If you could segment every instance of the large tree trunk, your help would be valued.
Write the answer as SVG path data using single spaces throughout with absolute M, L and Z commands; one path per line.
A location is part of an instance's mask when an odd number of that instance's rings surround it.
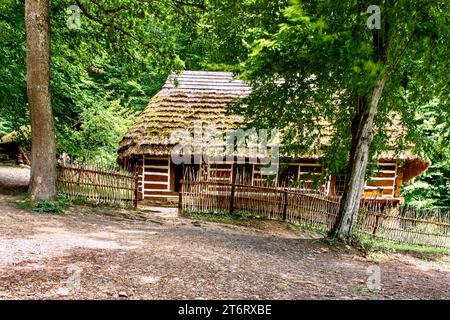
M 378 108 L 378 104 L 382 94 L 386 79 L 384 75 L 377 83 L 373 90 L 370 102 L 369 104 L 366 97 L 360 97 L 358 103 L 358 110 L 352 124 L 352 142 L 349 163 L 347 173 L 346 184 L 340 206 L 337 222 L 331 231 L 330 236 L 345 242 L 350 242 L 357 221 L 360 205 L 360 201 L 364 185 L 367 166 L 369 158 L 369 151 L 371 143 L 373 139 L 373 122 Z
M 31 176 L 29 191 L 30 196 L 32 200 L 50 200 L 55 198 L 56 194 L 56 172 L 55 139 L 53 125 L 53 117 L 51 105 L 50 88 L 50 33 L 49 10 L 49 0 L 25 0 L 25 17 L 27 40 L 27 91 L 29 106 L 32 137 L 32 153 Z

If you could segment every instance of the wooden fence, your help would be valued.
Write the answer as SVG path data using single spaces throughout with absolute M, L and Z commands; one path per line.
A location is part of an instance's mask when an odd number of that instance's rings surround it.
M 340 203 L 339 197 L 331 197 L 314 192 L 226 183 L 213 181 L 190 180 L 181 182 L 181 188 L 178 211 L 205 212 L 211 211 L 236 212 L 243 212 L 272 219 L 276 218 L 291 222 L 297 222 L 323 228 L 329 230 L 335 224 Z M 362 201 L 358 219 L 357 231 L 379 238 L 406 243 L 450 248 L 450 222 L 448 213 L 432 213 L 426 214 L 407 208 L 382 205 L 378 202 L 372 201 Z
M 90 166 L 67 164 L 58 164 L 58 177 L 57 184 L 59 192 L 65 195 L 70 199 L 86 199 L 93 202 L 135 208 L 137 207 L 137 187 L 138 179 L 137 175 L 122 169 L 115 168 L 113 169 L 101 168 Z

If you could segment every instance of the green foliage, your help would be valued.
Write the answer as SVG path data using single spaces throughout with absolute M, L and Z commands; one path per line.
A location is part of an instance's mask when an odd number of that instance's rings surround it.
M 296 229 L 299 234 L 309 233 L 316 234 L 321 234 L 323 235 L 327 233 L 328 231 L 328 229 L 324 227 L 317 226 L 305 223 L 297 222 L 291 223 L 291 225 Z
M 401 150 L 408 148 L 431 159 L 433 164 L 428 173 L 405 190 L 407 200 L 419 206 L 448 208 L 449 197 L 449 165 L 450 118 L 448 104 L 448 39 L 449 2 L 440 1 L 380 1 L 383 23 L 388 22 L 389 31 L 381 30 L 380 39 L 390 39 L 390 53 L 385 64 L 373 46 L 373 32 L 366 27 L 368 2 L 350 1 L 227 0 L 157 1 L 125 0 L 92 1 L 87 0 L 51 0 L 52 52 L 51 85 L 58 154 L 65 152 L 72 156 L 106 164 L 115 162 L 118 142 L 137 114 L 144 109 L 150 99 L 160 88 L 170 71 L 184 69 L 228 70 L 240 72 L 254 87 L 253 93 L 245 102 L 248 108 L 235 110 L 248 117 L 250 126 L 284 129 L 284 148 L 293 158 L 308 153 L 326 153 L 326 168 L 331 172 L 339 172 L 347 165 L 351 136 L 351 121 L 355 113 L 355 98 L 361 95 L 370 95 L 370 89 L 379 76 L 387 71 L 389 75 L 376 119 L 372 156 L 392 147 Z M 24 1 L 9 0 L 0 2 L 0 103 L 0 136 L 29 124 L 26 91 L 26 40 L 24 20 Z M 82 8 L 80 30 L 66 28 L 67 8 L 74 3 Z M 393 147 L 388 140 L 394 112 L 399 115 L 408 130 L 399 135 Z M 317 142 L 329 134 L 320 125 L 324 120 L 332 125 L 331 140 L 325 146 Z
M 440 254 L 450 255 L 450 250 L 447 248 L 435 247 L 418 245 L 404 244 L 392 241 L 375 238 L 365 234 L 359 234 L 353 238 L 352 246 L 353 245 L 365 254 L 369 254 L 375 252 L 416 252 L 424 254 L 435 254 L 442 255 Z
M 434 99 L 439 103 L 428 106 L 439 113 L 445 109 L 447 99 L 448 69 L 446 65 L 448 30 L 445 26 L 448 19 L 448 4 L 423 1 L 385 1 L 381 1 L 383 29 L 377 33 L 365 27 L 368 16 L 365 12 L 368 6 L 357 1 L 338 2 L 334 1 L 307 2 L 293 1 L 288 6 L 282 1 L 264 6 L 259 5 L 259 14 L 255 14 L 250 3 L 257 5 L 259 1 L 245 1 L 235 13 L 240 19 L 229 19 L 228 26 L 217 20 L 217 27 L 221 32 L 234 35 L 228 43 L 232 52 L 236 50 L 240 61 L 228 60 L 238 64 L 244 76 L 253 86 L 253 94 L 245 101 L 246 109 L 237 107 L 236 111 L 248 117 L 251 126 L 284 129 L 284 147 L 290 155 L 325 152 L 329 171 L 337 172 L 344 168 L 347 162 L 351 138 L 351 122 L 355 114 L 357 97 L 366 96 L 370 99 L 371 89 L 381 74 L 388 72 L 388 79 L 376 119 L 372 156 L 388 149 L 404 150 L 411 141 L 415 143 L 417 152 L 424 151 L 422 139 L 413 135 L 415 124 L 412 118 L 417 107 Z M 392 121 L 394 112 L 401 116 L 404 125 L 410 128 L 407 134 L 398 136 L 394 146 L 388 138 L 391 132 L 388 128 L 397 125 Z M 374 37 L 379 37 L 378 42 L 385 41 L 389 43 L 388 57 L 377 51 L 373 41 Z M 319 143 L 328 133 L 322 125 L 325 121 L 332 126 L 331 141 L 326 145 Z M 255 21 L 254 17 L 264 17 L 273 16 L 264 23 Z M 237 46 L 238 39 L 249 39 L 246 46 Z M 226 45 L 222 45 L 225 52 L 220 52 L 226 57 Z M 229 38 L 225 37 L 220 41 L 224 42 Z M 241 30 L 237 35 L 234 30 Z M 412 34 L 412 41 L 408 41 Z
M 450 166 L 444 162 L 437 162 L 430 167 L 426 172 L 404 186 L 402 190 L 402 194 L 405 198 L 407 203 L 412 206 L 422 209 L 440 210 L 444 212 L 450 212 Z
M 75 198 L 71 200 L 71 203 L 75 205 L 82 205 L 86 204 L 87 200 L 85 197 L 81 196 L 79 196 L 75 197 Z
M 22 200 L 16 202 L 17 207 L 21 209 L 25 209 L 40 213 L 60 213 L 64 211 L 68 206 L 69 202 L 65 196 L 60 194 L 55 201 L 49 201 L 45 200 L 36 202 L 31 201 L 28 197 Z
M 37 202 L 34 206 L 33 204 L 33 211 L 41 213 L 56 213 L 60 212 L 60 208 L 53 202 L 45 200 Z
M 45 200 L 36 202 L 30 200 L 27 194 L 23 199 L 18 200 L 14 202 L 18 208 L 22 209 L 29 210 L 40 213 L 54 213 L 59 214 L 69 209 L 70 206 L 84 206 L 93 208 L 97 207 L 108 208 L 118 208 L 121 206 L 101 202 L 97 202 L 82 196 L 78 196 L 75 198 L 69 199 L 63 194 L 58 194 L 56 201 L 49 201 Z M 86 208 L 82 211 L 87 212 L 92 212 L 92 209 Z
M 279 23 L 285 20 L 282 14 L 282 10 L 288 4 L 288 0 L 244 0 L 240 1 L 230 0 L 215 0 L 209 2 L 209 11 L 202 16 L 201 40 L 203 38 L 204 57 L 205 61 L 202 64 L 205 68 L 210 70 L 243 71 L 242 64 L 247 58 L 251 51 L 251 44 L 263 35 L 276 30 Z
M 229 223 L 248 220 L 252 216 L 247 213 L 243 212 L 233 212 L 231 215 L 229 212 L 221 211 L 215 211 L 211 210 L 207 212 L 195 212 L 183 210 L 181 214 L 182 216 L 197 220 L 203 220 L 216 222 Z
M 101 2 L 84 0 L 75 1 L 58 0 L 51 1 L 50 13 L 52 32 L 52 60 L 51 69 L 52 103 L 55 120 L 58 154 L 65 152 L 74 157 L 90 159 L 110 164 L 116 160 L 118 141 L 132 122 L 134 116 L 145 108 L 149 100 L 160 88 L 170 71 L 184 69 L 184 63 L 179 56 L 186 60 L 189 66 L 199 68 L 201 45 L 193 45 L 190 37 L 197 32 L 196 17 L 202 10 L 201 2 L 194 1 L 189 5 L 178 5 L 175 0 L 156 2 L 134 0 Z M 3 31 L 0 37 L 0 136 L 29 124 L 26 91 L 26 42 L 24 20 L 24 2 L 17 0 L 0 2 L 0 26 Z M 82 8 L 80 30 L 71 30 L 65 25 L 69 15 L 65 9 L 76 3 Z M 106 120 L 104 128 L 99 125 Z
M 80 129 L 75 137 L 78 141 L 77 147 L 80 148 L 77 153 L 85 155 L 86 160 L 99 165 L 109 165 L 115 162 L 117 155 L 117 147 L 120 141 L 134 121 L 136 114 L 132 109 L 120 105 L 120 100 L 116 100 L 111 102 L 101 103 L 95 106 L 86 107 L 80 114 Z
M 450 108 L 445 108 L 436 110 L 440 104 L 436 99 L 418 108 L 414 111 L 414 124 L 415 130 L 411 131 L 411 135 L 415 135 L 421 146 L 426 152 L 432 162 L 432 166 L 423 174 L 412 181 L 406 184 L 402 190 L 402 194 L 405 198 L 407 203 L 413 206 L 423 209 L 428 209 L 445 211 L 450 212 Z
M 258 1 L 244 1 L 237 3 L 231 0 L 220 2 L 229 4 L 227 9 L 217 9 L 211 23 L 218 36 L 225 34 L 217 43 L 221 57 L 210 57 L 218 63 L 233 65 L 252 84 L 253 92 L 248 98 L 236 103 L 234 110 L 247 118 L 249 125 L 264 128 L 277 128 L 284 132 L 283 147 L 289 155 L 294 157 L 309 154 L 325 154 L 327 174 L 343 171 L 348 162 L 352 133 L 352 123 L 361 96 L 370 101 L 374 83 L 384 74 L 387 79 L 375 119 L 373 139 L 370 156 L 374 157 L 387 150 L 402 151 L 409 149 L 415 153 L 431 159 L 437 165 L 430 170 L 440 187 L 423 193 L 424 198 L 445 208 L 449 200 L 448 189 L 448 160 L 450 135 L 450 121 L 448 103 L 449 72 L 448 67 L 448 43 L 450 38 L 448 2 L 412 1 L 381 1 L 377 3 L 381 9 L 381 30 L 370 30 L 365 26 L 369 15 L 365 11 L 371 3 L 358 1 L 270 1 L 264 6 Z M 399 130 L 397 115 L 407 130 Z M 386 52 L 380 51 L 380 43 L 385 44 Z M 330 124 L 331 131 L 323 127 L 324 122 Z M 406 199 L 418 198 L 416 194 Z M 324 138 L 330 138 L 324 145 Z
M 21 126 L 28 123 L 28 114 L 26 98 L 26 77 L 25 56 L 25 41 L 24 8 L 20 1 L 15 0 L 4 2 L 0 2 L 0 28 L 2 31 L 0 35 L 0 121 L 3 133 L 8 133 L 19 128 Z
M 1 137 L 8 133 L 9 131 L 8 125 L 6 121 L 0 118 L 0 137 Z

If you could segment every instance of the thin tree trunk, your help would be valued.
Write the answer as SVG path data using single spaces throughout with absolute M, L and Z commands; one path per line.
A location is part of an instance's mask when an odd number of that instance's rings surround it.
M 49 0 L 25 0 L 25 17 L 27 40 L 27 92 L 30 114 L 30 118 L 32 137 L 32 152 L 31 177 L 29 189 L 29 193 L 32 200 L 50 200 L 55 198 L 56 194 L 56 171 L 55 140 L 53 124 L 53 117 L 51 105 L 50 86 L 50 33 L 49 10 Z
M 360 201 L 364 185 L 367 166 L 369 158 L 369 151 L 371 143 L 373 139 L 373 126 L 374 118 L 377 112 L 379 101 L 381 97 L 386 79 L 383 75 L 373 89 L 371 100 L 369 105 L 366 97 L 360 97 L 359 102 L 358 111 L 352 123 L 352 143 L 350 153 L 350 158 L 347 173 L 346 185 L 339 210 L 337 222 L 331 231 L 330 236 L 345 242 L 350 242 L 358 217 L 358 213 L 360 206 Z

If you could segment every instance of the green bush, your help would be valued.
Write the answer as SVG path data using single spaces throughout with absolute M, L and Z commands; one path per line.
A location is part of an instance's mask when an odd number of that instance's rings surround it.
M 35 202 L 30 200 L 28 196 L 25 199 L 17 201 L 16 204 L 18 208 L 23 209 L 31 210 L 35 212 L 44 213 L 59 213 L 66 209 L 69 203 L 68 199 L 63 195 L 59 194 L 55 201 L 44 200 Z
M 82 205 L 86 204 L 87 201 L 86 197 L 82 196 L 76 196 L 75 198 L 71 200 L 71 203 L 75 205 Z
M 58 202 L 43 200 L 44 201 L 40 201 L 34 204 L 32 210 L 36 212 L 43 213 L 45 212 L 50 213 L 59 213 L 61 210 L 59 206 Z

